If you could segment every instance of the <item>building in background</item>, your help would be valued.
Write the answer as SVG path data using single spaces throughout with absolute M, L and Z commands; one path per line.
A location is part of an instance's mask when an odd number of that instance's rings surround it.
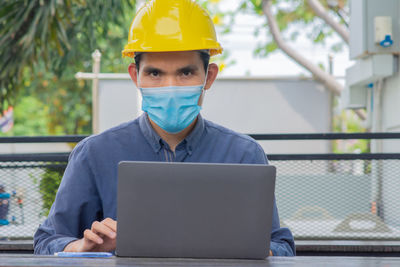
M 346 70 L 346 85 L 348 89 L 348 108 L 366 108 L 368 112 L 368 123 L 373 132 L 400 132 L 400 63 L 399 59 L 400 49 L 400 0 L 384 0 L 380 1 L 370 0 L 351 0 L 350 5 L 351 9 L 350 32 L 350 56 L 356 63 Z M 388 224 L 400 226 L 400 212 L 398 208 L 400 187 L 399 166 L 389 161 L 377 162 L 372 166 L 373 180 L 371 185 L 374 189 L 371 197 L 373 203 L 377 204 L 376 214 Z M 371 152 L 378 153 L 393 153 L 400 151 L 400 142 L 396 140 L 374 140 L 371 144 Z

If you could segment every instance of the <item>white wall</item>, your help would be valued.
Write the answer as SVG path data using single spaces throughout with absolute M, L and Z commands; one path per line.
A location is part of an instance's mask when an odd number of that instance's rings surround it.
M 138 90 L 130 79 L 109 80 L 105 79 L 99 81 L 99 126 L 100 132 L 124 122 L 129 121 L 137 117 L 141 113 L 141 109 L 140 105 L 141 101 L 140 95 Z
M 11 154 L 32 153 L 58 153 L 69 152 L 71 151 L 73 147 L 66 143 L 3 143 L 5 144 L 0 144 L 0 154 Z
M 292 79 L 236 79 L 224 78 L 216 81 L 212 88 L 206 93 L 202 113 L 205 118 L 239 132 L 251 134 L 256 133 L 317 133 L 330 131 L 330 94 L 318 83 L 310 80 Z M 99 81 L 99 118 L 100 132 L 136 117 L 141 113 L 140 108 L 141 99 L 138 91 L 130 79 L 109 80 L 105 79 Z M 271 142 L 261 141 L 262 145 L 267 153 L 325 153 L 329 151 L 328 142 L 324 141 L 275 141 Z

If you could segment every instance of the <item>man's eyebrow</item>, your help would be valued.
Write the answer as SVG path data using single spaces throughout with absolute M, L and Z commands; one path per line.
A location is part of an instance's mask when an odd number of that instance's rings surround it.
M 191 71 L 189 72 L 194 72 L 198 70 L 198 66 L 196 65 L 189 65 L 178 69 L 177 72 L 178 73 L 186 72 Z
M 147 73 L 157 72 L 162 74 L 163 72 L 164 74 L 164 71 L 158 68 L 150 66 L 147 66 L 143 68 L 143 71 Z

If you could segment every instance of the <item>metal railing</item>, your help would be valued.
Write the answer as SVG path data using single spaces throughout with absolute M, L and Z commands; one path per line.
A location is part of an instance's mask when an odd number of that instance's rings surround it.
M 282 226 L 289 227 L 297 240 L 400 240 L 400 153 L 326 154 L 276 154 L 268 155 L 271 164 L 277 167 L 276 197 Z M 45 218 L 53 199 L 67 162 L 69 153 L 38 153 L 36 154 L 0 154 L 0 225 L 0 239 L 31 239 L 35 230 Z M 367 133 L 345 134 L 328 133 L 324 134 L 255 134 L 249 135 L 259 141 L 307 140 L 370 139 L 388 139 L 400 141 L 400 133 Z M 0 143 L 21 143 L 78 142 L 87 136 L 54 136 L 50 137 L 1 137 Z

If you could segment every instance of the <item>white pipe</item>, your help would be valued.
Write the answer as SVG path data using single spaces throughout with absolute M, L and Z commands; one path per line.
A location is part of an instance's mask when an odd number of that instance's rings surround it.
M 100 65 L 101 55 L 100 51 L 96 49 L 92 54 L 93 61 L 93 65 L 92 69 L 93 73 L 95 76 L 92 80 L 92 130 L 93 134 L 95 134 L 99 133 L 99 90 L 98 86 L 99 82 L 98 75 L 100 72 Z

